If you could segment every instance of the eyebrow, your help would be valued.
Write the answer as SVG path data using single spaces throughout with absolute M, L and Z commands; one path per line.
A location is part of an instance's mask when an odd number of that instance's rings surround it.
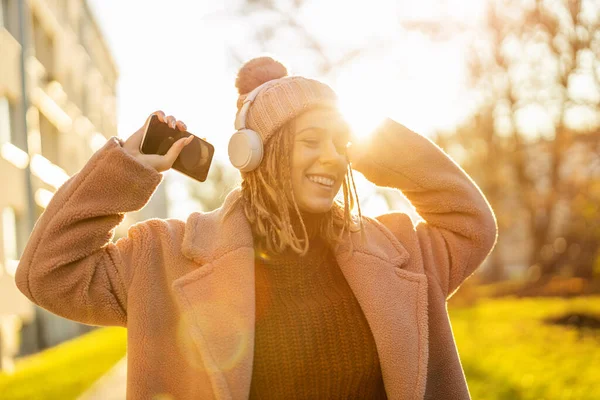
M 327 128 L 316 126 L 310 126 L 296 132 L 295 134 L 298 135 L 306 131 L 313 130 L 321 131 L 321 132 L 330 130 Z M 342 125 L 340 125 L 335 131 L 339 133 L 340 132 L 347 132 L 350 130 L 348 126 Z
M 325 131 L 326 129 L 321 127 L 315 126 L 310 126 L 296 132 L 296 135 L 300 134 L 306 131 L 313 130 Z

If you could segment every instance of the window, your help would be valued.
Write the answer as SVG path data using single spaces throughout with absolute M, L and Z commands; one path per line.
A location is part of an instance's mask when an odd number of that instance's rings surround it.
M 14 260 L 18 259 L 17 246 L 17 229 L 15 212 L 12 207 L 7 207 L 3 209 L 2 214 L 3 243 L 4 257 L 5 261 L 8 260 Z
M 39 116 L 39 121 L 41 141 L 41 152 L 43 157 L 44 157 L 54 164 L 59 166 L 59 131 L 41 112 Z
M 14 277 L 17 269 L 20 250 L 18 246 L 22 241 L 18 239 L 22 229 L 22 220 L 12 207 L 7 207 L 2 210 L 1 218 L 2 226 L 2 243 L 4 259 L 0 261 L 4 264 L 5 271 L 0 271 L 1 272 L 7 272 L 10 276 Z
M 69 14 L 68 9 L 69 5 L 68 0 L 59 0 L 57 4 L 57 12 L 58 18 L 62 26 L 63 25 L 67 25 L 69 24 L 69 20 L 68 15 Z
M 0 145 L 4 143 L 12 141 L 11 126 L 11 108 L 8 99 L 5 97 L 0 97 Z
M 0 27 L 5 27 L 5 29 L 8 25 L 9 17 L 9 7 L 8 0 L 2 0 L 0 6 Z
M 87 51 L 87 35 L 86 37 L 87 29 L 87 20 L 86 11 L 84 10 L 81 15 L 79 20 L 78 29 L 79 40 L 83 45 L 85 47 Z M 89 50 L 88 53 L 89 55 Z
M 80 74 L 80 82 L 79 90 L 75 99 L 74 98 L 75 102 L 81 111 L 83 115 L 89 118 L 89 92 L 89 65 L 87 61 L 81 65 Z
M 3 27 L 10 33 L 11 33 L 13 37 L 18 38 L 18 13 L 16 7 L 17 3 L 12 0 L 0 0 L 0 28 Z
M 33 16 L 33 31 L 34 41 L 35 55 L 39 62 L 44 66 L 46 73 L 46 81 L 48 82 L 54 80 L 54 43 L 53 39 L 44 28 L 35 14 Z
M 82 84 L 81 95 L 81 101 L 80 108 L 83 115 L 89 118 L 89 96 L 88 91 L 89 87 L 85 82 Z

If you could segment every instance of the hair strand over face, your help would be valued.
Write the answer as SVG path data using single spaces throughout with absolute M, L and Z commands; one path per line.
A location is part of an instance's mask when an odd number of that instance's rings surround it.
M 271 253 L 281 253 L 288 247 L 293 251 L 302 255 L 307 252 L 309 245 L 309 235 L 293 193 L 291 181 L 291 160 L 294 141 L 294 127 L 292 121 L 278 130 L 266 145 L 263 161 L 256 170 L 243 174 L 241 187 L 244 212 L 252 228 L 255 239 Z M 362 228 L 362 216 L 350 163 L 348 165 L 342 186 L 343 201 L 335 200 L 333 206 L 322 218 L 317 234 L 332 246 L 337 245 L 345 232 L 355 231 Z M 358 227 L 352 213 L 355 203 L 358 207 Z M 302 232 L 295 231 L 293 221 L 298 221 Z

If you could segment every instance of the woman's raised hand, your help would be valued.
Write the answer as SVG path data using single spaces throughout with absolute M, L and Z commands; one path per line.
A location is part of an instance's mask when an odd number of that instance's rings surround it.
M 367 155 L 367 151 L 368 139 L 362 138 L 358 136 L 353 134 L 350 139 L 350 143 L 347 147 L 347 152 L 348 160 L 352 165 L 353 169 L 357 169 L 357 168 Z
M 170 169 L 184 147 L 193 140 L 193 136 L 182 138 L 174 143 L 165 155 L 144 154 L 140 152 L 140 148 L 143 137 L 151 117 L 155 114 L 161 122 L 166 122 L 171 128 L 183 131 L 187 129 L 186 125 L 181 121 L 176 120 L 174 116 L 165 116 L 164 111 L 156 111 L 149 116 L 143 126 L 126 140 L 123 146 L 124 150 L 140 162 L 154 169 L 158 172 L 162 172 Z

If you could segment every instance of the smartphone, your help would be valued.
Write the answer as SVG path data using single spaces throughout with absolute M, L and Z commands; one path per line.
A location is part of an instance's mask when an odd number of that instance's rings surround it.
M 198 181 L 203 182 L 206 180 L 212 160 L 214 152 L 214 146 L 209 143 L 186 131 L 182 131 L 169 127 L 167 123 L 160 121 L 156 115 L 152 115 L 144 135 L 140 148 L 140 152 L 144 154 L 152 154 L 165 155 L 172 145 L 181 138 L 191 136 L 195 137 L 190 144 L 185 146 L 174 163 L 172 168 Z

